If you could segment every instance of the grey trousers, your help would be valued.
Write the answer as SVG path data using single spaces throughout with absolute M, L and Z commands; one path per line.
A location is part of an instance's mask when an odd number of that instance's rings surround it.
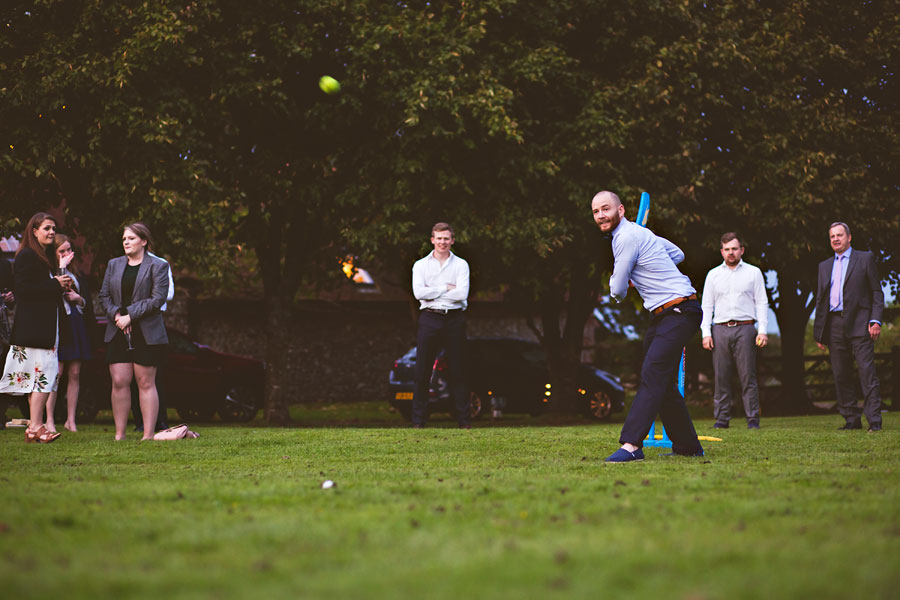
M 760 415 L 756 368 L 757 350 L 755 343 L 757 332 L 755 327 L 749 324 L 730 327 L 723 324 L 714 324 L 712 328 L 714 377 L 715 384 L 714 401 L 714 416 L 718 422 L 729 422 L 732 402 L 731 379 L 736 366 L 741 385 L 743 405 L 747 421 L 759 421 Z
M 875 367 L 874 342 L 868 335 L 855 337 L 844 336 L 843 318 L 839 313 L 829 313 L 825 338 L 828 342 L 829 352 L 834 378 L 839 411 L 847 422 L 859 421 L 862 413 L 870 425 L 881 424 L 881 400 L 879 383 Z M 862 412 L 857 405 L 857 383 L 853 367 L 853 358 L 856 359 L 864 401 Z

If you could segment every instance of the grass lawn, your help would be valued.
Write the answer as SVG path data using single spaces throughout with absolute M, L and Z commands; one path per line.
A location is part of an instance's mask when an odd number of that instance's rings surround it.
M 652 448 L 643 464 L 607 465 L 601 461 L 616 448 L 620 425 L 525 418 L 459 431 L 446 419 L 425 430 L 408 429 L 377 403 L 368 404 L 358 424 L 345 407 L 297 408 L 298 429 L 199 425 L 200 439 L 166 443 L 114 442 L 111 422 L 88 425 L 50 445 L 24 444 L 22 429 L 0 431 L 0 562 L 4 598 L 174 597 L 179 598 L 671 598 L 696 600 L 746 598 L 897 598 L 900 587 L 900 420 L 887 412 L 882 433 L 838 432 L 840 416 L 764 418 L 761 431 L 746 431 L 736 419 L 732 429 L 713 432 L 709 418 L 697 422 L 699 433 L 724 437 L 724 442 L 706 442 L 706 458 L 666 458 Z M 333 490 L 319 488 L 325 478 L 338 483 Z

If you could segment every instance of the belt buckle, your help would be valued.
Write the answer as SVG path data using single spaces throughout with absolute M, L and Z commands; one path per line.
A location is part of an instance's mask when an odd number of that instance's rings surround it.
M 732 328 L 737 326 L 737 322 L 734 320 L 732 320 L 726 323 L 726 327 Z

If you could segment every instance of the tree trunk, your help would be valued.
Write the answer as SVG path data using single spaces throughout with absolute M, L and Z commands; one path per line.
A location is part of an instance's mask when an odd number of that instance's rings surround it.
M 289 404 L 296 391 L 290 389 L 289 366 L 293 337 L 291 303 L 289 299 L 280 294 L 266 298 L 266 387 L 264 413 L 266 424 L 277 426 L 285 426 L 290 422 Z
M 800 282 L 779 281 L 780 298 L 775 310 L 781 334 L 782 349 L 781 362 L 781 380 L 782 386 L 780 402 L 782 408 L 789 412 L 805 411 L 809 406 L 809 400 L 806 393 L 804 375 L 805 371 L 804 352 L 804 342 L 808 321 L 814 305 L 808 299 L 811 291 L 800 288 Z

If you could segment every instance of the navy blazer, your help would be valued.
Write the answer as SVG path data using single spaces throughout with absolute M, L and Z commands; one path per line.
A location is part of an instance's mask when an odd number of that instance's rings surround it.
M 125 256 L 120 256 L 109 261 L 98 297 L 99 304 L 108 321 L 104 337 L 104 342 L 111 342 L 118 329 L 115 324 L 115 314 L 123 305 L 132 319 L 132 327 L 139 327 L 147 344 L 167 344 L 168 340 L 160 308 L 166 301 L 169 283 L 168 278 L 169 265 L 164 260 L 145 254 L 139 269 L 132 297 L 123 303 L 121 280 L 129 259 Z
M 51 277 L 50 267 L 30 248 L 26 246 L 19 251 L 14 260 L 14 292 L 16 303 L 16 310 L 9 342 L 14 345 L 46 349 L 54 348 L 57 340 L 57 328 L 62 299 L 62 288 L 58 281 Z
M 868 325 L 871 320 L 881 321 L 884 307 L 884 296 L 880 280 L 872 253 L 853 249 L 850 256 L 843 288 L 843 312 L 844 334 L 849 337 L 869 336 Z M 816 314 L 814 324 L 814 337 L 817 342 L 827 345 L 829 340 L 824 339 L 826 322 L 830 309 L 830 295 L 832 271 L 835 259 L 834 255 L 819 264 L 816 303 Z

